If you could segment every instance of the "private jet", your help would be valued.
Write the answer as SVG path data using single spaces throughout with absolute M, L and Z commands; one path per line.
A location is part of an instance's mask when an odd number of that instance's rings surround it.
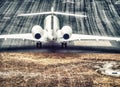
M 60 30 L 60 25 L 59 20 L 57 16 L 57 15 L 61 15 L 70 16 L 83 18 L 87 17 L 86 15 L 74 14 L 65 13 L 59 12 L 54 11 L 54 8 L 52 8 L 50 12 L 33 13 L 19 14 L 16 16 L 19 17 L 36 16 L 37 15 L 47 15 L 44 20 L 44 28 L 43 28 L 39 25 L 34 25 L 31 31 L 31 33 L 17 34 L 1 35 L 0 34 L 0 39 L 18 39 L 25 40 L 23 39 L 28 40 L 34 41 L 36 42 L 36 46 L 40 48 L 42 47 L 43 43 L 54 43 L 52 44 L 57 43 L 62 45 L 60 46 L 66 48 L 68 43 L 72 41 L 89 40 L 107 40 L 120 41 L 120 38 L 116 37 L 110 37 L 102 36 L 86 35 L 77 34 L 73 34 L 72 29 L 69 25 L 67 25 L 63 26 Z

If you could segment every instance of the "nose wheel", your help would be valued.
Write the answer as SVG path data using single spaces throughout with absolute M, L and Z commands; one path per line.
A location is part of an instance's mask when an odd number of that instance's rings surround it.
M 63 48 L 67 48 L 67 43 L 62 43 L 61 47 Z
M 37 42 L 36 45 L 37 48 L 42 48 L 42 43 L 41 42 Z

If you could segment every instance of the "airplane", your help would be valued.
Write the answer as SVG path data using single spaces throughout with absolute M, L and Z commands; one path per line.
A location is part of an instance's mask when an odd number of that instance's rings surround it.
M 63 26 L 60 30 L 60 25 L 59 20 L 57 16 L 58 15 L 63 15 L 68 16 L 79 17 L 84 18 L 88 16 L 85 15 L 64 13 L 60 12 L 55 12 L 53 7 L 52 7 L 50 12 L 33 13 L 19 14 L 16 16 L 19 17 L 36 16 L 37 15 L 47 15 L 44 20 L 44 29 L 39 25 L 34 25 L 31 31 L 31 33 L 17 34 L 1 35 L 0 34 L 0 39 L 18 39 L 25 40 L 23 39 L 28 40 L 34 41 L 36 42 L 36 46 L 39 48 L 41 48 L 44 42 L 45 43 L 54 43 L 52 44 L 56 43 L 61 44 L 61 47 L 66 48 L 68 43 L 72 41 L 89 40 L 98 40 L 96 41 L 101 40 L 120 41 L 120 38 L 118 37 L 113 37 L 99 36 L 89 35 L 73 34 L 72 29 L 69 25 L 67 25 Z

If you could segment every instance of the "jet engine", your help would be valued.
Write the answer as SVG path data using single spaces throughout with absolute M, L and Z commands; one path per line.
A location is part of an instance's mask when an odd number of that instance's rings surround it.
M 69 39 L 71 37 L 72 33 L 72 28 L 69 26 L 63 26 L 63 28 L 61 30 L 62 37 L 65 39 Z
M 32 30 L 32 34 L 35 39 L 39 39 L 43 36 L 44 32 L 41 26 L 37 25 L 33 26 Z

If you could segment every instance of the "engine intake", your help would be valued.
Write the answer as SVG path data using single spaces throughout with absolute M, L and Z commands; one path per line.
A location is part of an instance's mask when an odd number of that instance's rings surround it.
M 65 39 L 69 39 L 70 38 L 69 34 L 64 34 L 63 37 Z
M 61 33 L 64 39 L 69 39 L 71 37 L 72 33 L 72 28 L 69 26 L 65 26 L 61 29 Z
M 36 39 L 40 39 L 41 37 L 42 36 L 38 33 L 36 33 L 35 36 Z
M 35 25 L 32 29 L 32 34 L 35 39 L 40 39 L 43 35 L 44 32 L 43 31 L 42 27 L 38 25 Z

